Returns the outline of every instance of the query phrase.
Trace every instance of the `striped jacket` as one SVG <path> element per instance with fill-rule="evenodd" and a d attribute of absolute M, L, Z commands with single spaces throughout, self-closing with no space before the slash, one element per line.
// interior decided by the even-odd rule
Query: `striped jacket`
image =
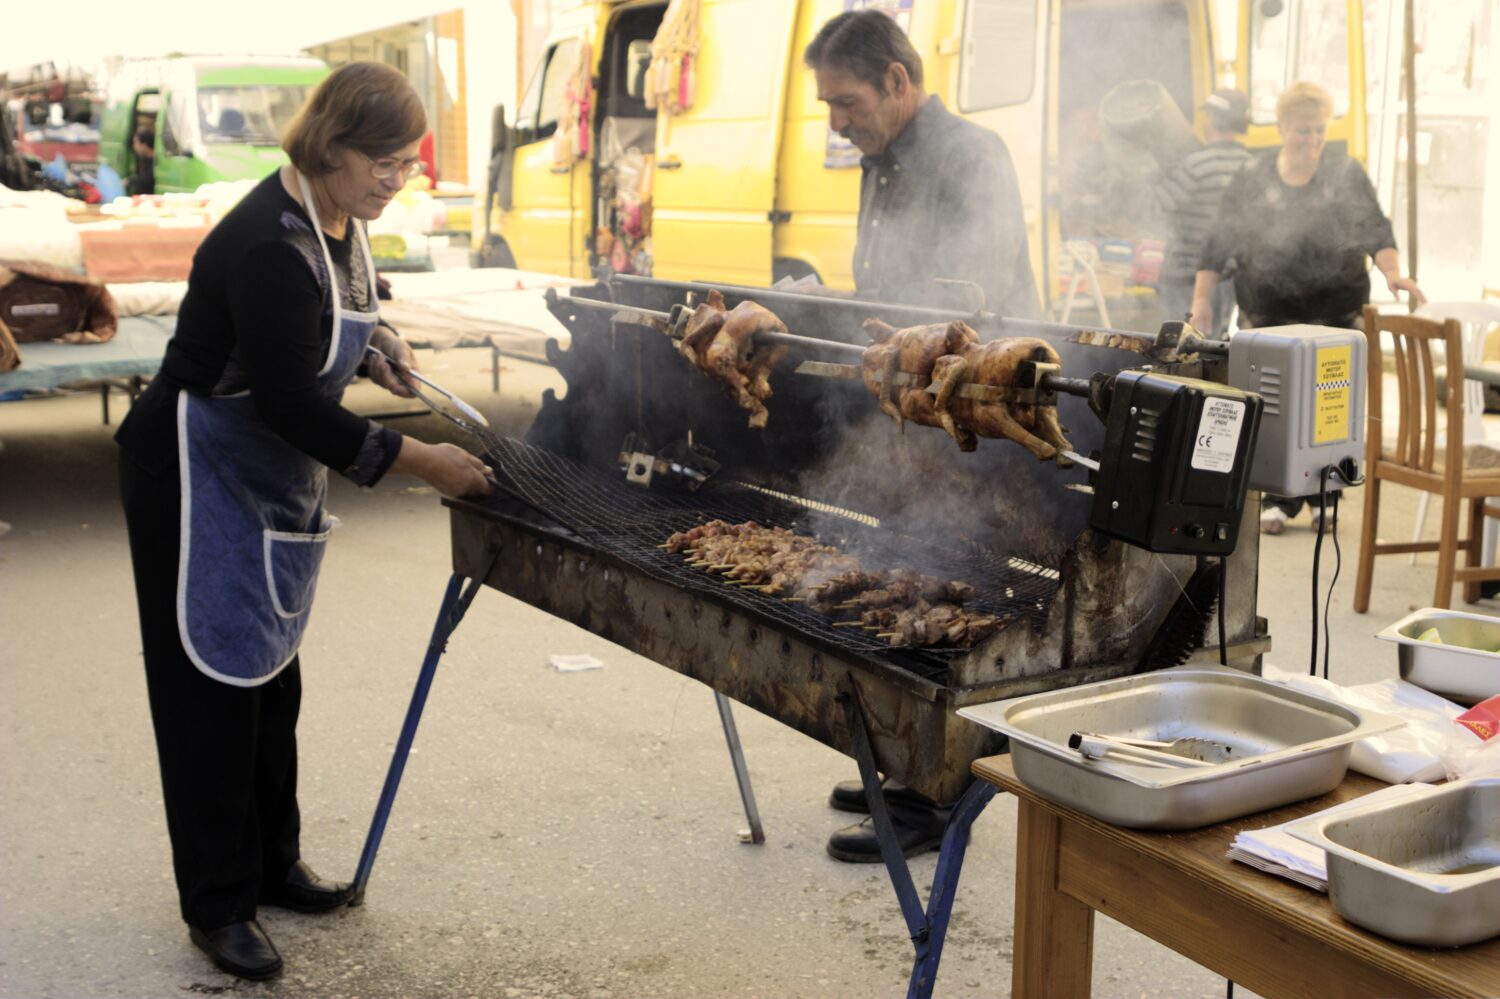
<path fill-rule="evenodd" d="M 1223 191 L 1253 156 L 1241 145 L 1231 139 L 1211 143 L 1189 154 L 1163 174 L 1155 189 L 1158 204 L 1170 223 L 1170 234 L 1162 273 L 1164 278 L 1191 278 L 1199 268 L 1199 262 L 1218 213 Z"/>

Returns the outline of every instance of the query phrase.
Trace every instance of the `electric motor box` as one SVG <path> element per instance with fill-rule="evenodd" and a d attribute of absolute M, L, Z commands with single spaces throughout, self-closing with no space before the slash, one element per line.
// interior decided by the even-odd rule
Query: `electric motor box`
<path fill-rule="evenodd" d="M 1104 446 L 1097 471 L 1091 477 L 1095 491 L 1089 523 L 1097 530 L 1155 552 L 1224 556 L 1234 551 L 1247 489 L 1249 463 L 1260 418 L 1261 399 L 1224 384 L 1137 370 L 1121 372 L 1112 382 Z"/>
<path fill-rule="evenodd" d="M 1359 468 L 1364 458 L 1364 414 L 1366 403 L 1367 343 L 1360 331 L 1307 325 L 1241 330 L 1229 342 L 1228 380 L 1232 386 L 1262 396 L 1263 414 L 1250 468 L 1250 487 L 1272 495 L 1292 497 L 1318 494 L 1323 484 L 1324 470 L 1332 466 Z M 1344 486 L 1340 476 L 1328 475 L 1326 488 L 1333 490 Z"/>

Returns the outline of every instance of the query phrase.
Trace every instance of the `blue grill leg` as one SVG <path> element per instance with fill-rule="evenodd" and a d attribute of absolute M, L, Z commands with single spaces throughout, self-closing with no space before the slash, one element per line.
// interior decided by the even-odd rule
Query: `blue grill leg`
<path fill-rule="evenodd" d="M 488 574 L 488 568 L 484 574 L 469 581 L 467 588 L 463 588 L 463 577 L 455 573 L 450 578 L 399 737 L 359 860 L 355 877 L 352 904 L 361 903 L 396 795 L 439 660 L 446 647 L 446 642 L 458 625 Z"/>
<path fill-rule="evenodd" d="M 929 902 L 925 912 L 899 844 L 885 799 L 857 687 L 847 673 L 840 685 L 839 699 L 844 708 L 852 752 L 857 762 L 885 864 L 914 945 L 915 957 L 907 995 L 909 999 L 929 999 L 932 993 L 973 821 L 994 796 L 997 788 L 982 781 L 972 781 L 951 812 L 942 839 Z"/>

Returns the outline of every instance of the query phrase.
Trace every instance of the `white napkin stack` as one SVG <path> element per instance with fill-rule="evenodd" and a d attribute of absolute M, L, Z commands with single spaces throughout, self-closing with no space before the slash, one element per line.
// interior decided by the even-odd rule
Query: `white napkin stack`
<path fill-rule="evenodd" d="M 1245 830 L 1238 833 L 1226 855 L 1230 858 L 1269 873 L 1283 877 L 1324 893 L 1327 889 L 1326 853 L 1322 850 L 1285 833 L 1286 826 L 1306 821 L 1319 816 L 1331 815 L 1375 802 L 1400 799 L 1430 788 L 1425 784 L 1403 784 L 1389 786 L 1336 806 L 1289 822 L 1259 830 Z"/>

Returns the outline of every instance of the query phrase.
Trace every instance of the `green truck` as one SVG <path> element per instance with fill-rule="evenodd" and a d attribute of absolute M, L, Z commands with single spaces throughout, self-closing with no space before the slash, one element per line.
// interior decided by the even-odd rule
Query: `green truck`
<path fill-rule="evenodd" d="M 126 179 L 136 175 L 138 164 L 130 139 L 139 128 L 151 128 L 155 135 L 154 193 L 192 192 L 205 183 L 261 178 L 288 161 L 279 144 L 286 127 L 329 70 L 323 62 L 313 58 L 240 56 L 183 56 L 125 62 L 111 81 L 100 125 L 99 158 Z"/>

